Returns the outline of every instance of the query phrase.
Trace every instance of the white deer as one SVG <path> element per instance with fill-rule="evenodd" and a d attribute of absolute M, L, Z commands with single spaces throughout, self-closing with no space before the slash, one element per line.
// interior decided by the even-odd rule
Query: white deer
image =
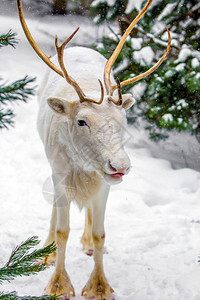
<path fill-rule="evenodd" d="M 82 239 L 83 248 L 89 255 L 93 253 L 94 261 L 94 269 L 87 283 L 81 293 L 87 299 L 109 299 L 114 291 L 108 283 L 103 270 L 103 251 L 105 238 L 104 217 L 107 198 L 109 193 L 110 185 L 120 183 L 123 176 L 130 171 L 130 161 L 123 147 L 123 134 L 126 123 L 126 117 L 125 110 L 130 108 L 135 103 L 130 94 L 121 95 L 121 87 L 141 79 L 153 72 L 164 60 L 170 48 L 170 35 L 168 30 L 168 45 L 166 51 L 159 61 L 145 73 L 120 83 L 117 78 L 117 85 L 111 77 L 111 69 L 126 39 L 135 25 L 146 11 L 153 0 L 150 0 L 130 25 L 122 37 L 117 47 L 108 61 L 101 55 L 95 51 L 84 47 L 75 47 L 64 50 L 65 46 L 74 35 L 78 29 L 59 47 L 56 39 L 56 47 L 60 69 L 56 62 L 56 56 L 52 60 L 41 51 L 33 39 L 24 19 L 21 0 L 17 0 L 20 20 L 28 40 L 36 52 L 49 67 L 56 72 L 49 70 L 40 89 L 39 99 L 38 130 L 43 143 L 47 157 L 51 165 L 55 195 L 50 230 L 46 243 L 47 245 L 56 240 L 57 251 L 46 259 L 46 263 L 51 264 L 54 260 L 56 264 L 55 271 L 45 291 L 50 295 L 64 294 L 66 297 L 75 296 L 75 292 L 65 268 L 65 252 L 69 231 L 69 216 L 70 202 L 74 201 L 81 207 L 86 207 L 86 217 L 85 228 Z M 101 91 L 101 96 L 98 102 L 99 95 L 99 83 Z M 107 95 L 103 96 L 105 88 Z"/>

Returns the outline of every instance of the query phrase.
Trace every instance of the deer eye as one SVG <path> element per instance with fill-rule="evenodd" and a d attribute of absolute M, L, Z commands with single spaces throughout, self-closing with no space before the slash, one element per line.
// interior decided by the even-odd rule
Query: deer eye
<path fill-rule="evenodd" d="M 88 126 L 87 123 L 83 120 L 78 120 L 78 125 L 81 126 Z"/>

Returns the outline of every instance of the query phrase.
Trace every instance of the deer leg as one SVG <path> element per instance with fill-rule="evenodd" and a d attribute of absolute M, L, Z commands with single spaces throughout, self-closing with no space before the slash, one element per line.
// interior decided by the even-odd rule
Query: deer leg
<path fill-rule="evenodd" d="M 55 241 L 55 233 L 56 229 L 57 215 L 56 207 L 57 206 L 53 205 L 51 218 L 50 225 L 49 233 L 46 241 L 44 245 L 44 247 L 48 246 L 50 244 L 54 241 Z M 56 257 L 56 251 L 46 257 L 44 260 L 44 261 L 48 266 L 53 265 L 55 265 Z"/>
<path fill-rule="evenodd" d="M 83 246 L 83 250 L 86 254 L 90 256 L 93 255 L 94 249 L 94 245 L 92 237 L 92 209 L 91 207 L 87 207 L 85 213 L 85 227 L 84 232 L 82 236 L 81 242 Z"/>
<path fill-rule="evenodd" d="M 94 246 L 94 269 L 87 283 L 82 291 L 82 295 L 87 299 L 95 299 L 99 300 L 102 299 L 106 300 L 110 299 L 111 295 L 114 291 L 108 283 L 104 273 L 103 266 L 103 253 L 105 237 L 104 222 L 105 209 L 109 188 L 107 187 L 104 191 L 102 199 L 100 194 L 93 203 L 92 218 L 92 234 Z"/>
<path fill-rule="evenodd" d="M 75 292 L 65 268 L 65 257 L 66 245 L 70 229 L 69 226 L 69 215 L 70 203 L 67 192 L 65 184 L 65 179 L 62 175 L 56 174 L 53 176 L 55 195 L 55 201 L 57 216 L 56 228 L 55 233 L 55 239 L 57 248 L 56 253 L 56 267 L 51 279 L 46 288 L 46 292 L 50 295 L 59 295 L 61 294 L 69 298 L 71 295 L 75 296 Z"/>
<path fill-rule="evenodd" d="M 46 288 L 46 292 L 50 295 L 57 295 L 61 294 L 65 296 L 70 297 L 71 295 L 75 296 L 75 292 L 65 268 L 65 259 L 66 243 L 68 239 L 69 231 L 69 209 L 70 205 L 69 204 L 64 207 L 57 207 L 57 222 L 55 235 L 56 239 L 57 250 L 56 261 L 56 268 L 54 273 L 47 287 Z"/>

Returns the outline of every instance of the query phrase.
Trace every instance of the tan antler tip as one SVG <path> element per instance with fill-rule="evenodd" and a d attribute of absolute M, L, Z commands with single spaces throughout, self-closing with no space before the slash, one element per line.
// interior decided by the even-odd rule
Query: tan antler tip
<path fill-rule="evenodd" d="M 169 29 L 167 27 L 168 37 L 168 44 L 165 52 L 155 65 L 154 65 L 149 69 L 145 72 L 139 75 L 121 82 L 121 87 L 125 86 L 132 83 L 140 80 L 151 74 L 153 72 L 159 67 L 164 60 L 168 54 L 170 49 L 171 43 L 171 37 Z M 112 85 L 112 87 L 113 91 L 117 89 L 119 87 L 116 85 Z"/>
<path fill-rule="evenodd" d="M 171 44 L 171 36 L 170 32 L 168 28 L 165 29 L 167 29 L 168 37 L 168 44 L 165 52 L 166 56 L 165 54 L 166 57 L 169 52 Z"/>
<path fill-rule="evenodd" d="M 118 95 L 119 99 L 118 102 L 119 104 L 117 105 L 121 105 L 122 103 L 122 99 L 121 86 L 119 78 L 117 77 L 116 79 L 117 83 Z"/>
<path fill-rule="evenodd" d="M 88 101 L 89 102 L 97 104 L 101 104 L 103 102 L 104 96 L 104 90 L 103 85 L 101 81 L 101 80 L 98 79 L 101 89 L 101 97 L 99 101 L 96 101 L 90 98 L 86 97 L 83 97 L 85 98 L 80 101 L 81 102 Z"/>
<path fill-rule="evenodd" d="M 167 26 L 166 30 L 167 28 L 168 36 L 168 43 L 170 47 L 171 44 L 171 35 L 169 30 Z"/>
<path fill-rule="evenodd" d="M 116 48 L 113 53 L 109 59 L 106 63 L 104 71 L 104 80 L 106 88 L 107 93 L 108 95 L 112 95 L 114 90 L 116 89 L 116 87 L 115 85 L 113 89 L 113 85 L 111 83 L 110 77 L 111 69 L 117 58 L 127 38 L 131 32 L 134 27 L 145 13 L 148 9 L 153 0 L 148 0 L 146 4 L 136 17 L 134 19 L 126 30 L 119 42 Z"/>
<path fill-rule="evenodd" d="M 116 101 L 113 96 L 110 95 L 108 98 L 108 100 L 114 103 L 115 105 L 120 106 L 122 105 L 122 99 L 121 86 L 119 78 L 118 77 L 116 78 L 118 93 L 118 100 Z"/>
<path fill-rule="evenodd" d="M 55 35 L 55 45 L 57 49 L 58 47 L 58 37 L 59 36 Z"/>
<path fill-rule="evenodd" d="M 103 102 L 104 96 L 104 90 L 103 85 L 101 81 L 101 80 L 98 79 L 99 83 L 100 83 L 101 91 L 101 98 L 98 104 L 101 104 Z"/>

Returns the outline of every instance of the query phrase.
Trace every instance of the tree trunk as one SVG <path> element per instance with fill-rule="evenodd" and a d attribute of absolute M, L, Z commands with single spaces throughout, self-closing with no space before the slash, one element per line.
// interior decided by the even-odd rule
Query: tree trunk
<path fill-rule="evenodd" d="M 68 0 L 53 0 L 53 6 L 52 13 L 55 14 L 64 14 L 66 13 L 67 1 Z"/>

